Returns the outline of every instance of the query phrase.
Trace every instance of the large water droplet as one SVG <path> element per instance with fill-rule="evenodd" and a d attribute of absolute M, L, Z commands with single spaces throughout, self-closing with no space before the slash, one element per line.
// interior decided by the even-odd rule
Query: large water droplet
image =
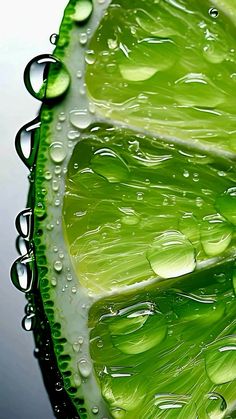
<path fill-rule="evenodd" d="M 19 213 L 16 219 L 16 228 L 20 236 L 25 239 L 29 240 L 29 239 L 31 235 L 33 219 L 32 214 L 32 210 L 29 208 L 27 208 Z"/>
<path fill-rule="evenodd" d="M 206 371 L 211 381 L 215 384 L 221 384 L 229 382 L 236 379 L 236 335 L 230 335 L 214 342 L 208 346 L 205 352 L 205 359 Z"/>
<path fill-rule="evenodd" d="M 16 288 L 23 292 L 29 292 L 32 288 L 36 279 L 36 273 L 34 257 L 32 252 L 24 256 L 17 259 L 12 266 L 11 271 L 11 277 L 12 281 Z"/>
<path fill-rule="evenodd" d="M 201 225 L 201 230 L 200 230 L 202 246 L 206 254 L 210 256 L 214 256 L 218 255 L 222 253 L 226 250 L 229 245 L 231 241 L 233 231 L 231 226 L 225 222 L 219 217 L 216 215 L 205 217 L 205 218 Z"/>
<path fill-rule="evenodd" d="M 119 312 L 119 316 L 110 316 L 111 322 L 108 327 L 111 334 L 113 345 L 119 349 L 122 352 L 126 354 L 138 354 L 147 351 L 160 343 L 165 339 L 167 332 L 167 328 L 166 321 L 163 314 L 156 310 L 154 305 L 148 302 L 147 303 L 137 304 L 131 307 L 127 307 Z"/>
<path fill-rule="evenodd" d="M 158 275 L 163 278 L 172 278 L 187 274 L 194 270 L 196 265 L 194 248 L 188 239 L 184 235 L 177 231 L 166 231 L 166 232 L 157 237 L 156 238 L 153 243 L 150 247 L 147 252 L 147 258 L 154 272 Z"/>
<path fill-rule="evenodd" d="M 216 209 L 220 212 L 220 214 L 224 216 L 228 221 L 235 225 L 236 225 L 236 187 L 233 187 L 228 189 L 216 199 L 215 204 Z"/>
<path fill-rule="evenodd" d="M 91 161 L 91 165 L 93 170 L 98 174 L 106 179 L 111 183 L 122 182 L 128 180 L 130 174 L 128 167 L 123 159 L 116 153 L 112 150 L 107 148 L 103 148 L 96 151 Z"/>
<path fill-rule="evenodd" d="M 70 76 L 64 64 L 55 57 L 49 54 L 45 54 L 38 56 L 31 60 L 26 67 L 24 74 L 24 79 L 25 85 L 30 94 L 34 97 L 42 101 L 49 100 L 57 98 L 61 96 L 66 92 L 69 87 L 70 83 Z"/>
<path fill-rule="evenodd" d="M 61 164 L 64 160 L 66 156 L 67 152 L 65 148 L 62 143 L 56 142 L 55 142 L 50 145 L 49 152 L 51 159 L 54 163 Z"/>
<path fill-rule="evenodd" d="M 169 394 L 156 394 L 155 396 L 155 400 L 154 404 L 158 409 L 166 411 L 174 409 L 174 410 L 178 410 L 184 407 L 188 402 L 190 398 L 188 395 L 175 394 L 171 393 Z M 178 414 L 176 411 L 176 415 Z"/>
<path fill-rule="evenodd" d="M 19 156 L 24 163 L 28 168 L 32 167 L 35 161 L 36 154 L 38 146 L 38 141 L 35 135 L 36 131 L 40 126 L 40 123 L 37 117 L 36 119 L 25 125 L 20 129 L 16 136 L 15 143 L 16 150 Z"/>
<path fill-rule="evenodd" d="M 70 112 L 70 120 L 71 124 L 77 128 L 81 129 L 85 129 L 90 125 L 92 121 L 92 117 L 90 113 L 87 109 L 83 109 L 81 110 L 75 110 Z"/>
<path fill-rule="evenodd" d="M 212 393 L 207 394 L 205 398 L 206 400 L 206 412 L 209 418 L 211 419 L 215 419 L 219 417 L 222 417 L 222 412 L 227 408 L 227 404 L 223 396 L 218 393 L 214 392 L 210 392 Z"/>
<path fill-rule="evenodd" d="M 78 0 L 75 7 L 75 12 L 73 16 L 74 21 L 81 23 L 86 22 L 89 17 L 91 16 L 93 9 L 93 4 L 91 0 Z"/>
<path fill-rule="evenodd" d="M 116 419 L 122 419 L 126 416 L 126 412 L 127 413 L 125 409 L 118 407 L 116 407 L 111 409 L 112 417 L 114 417 Z"/>

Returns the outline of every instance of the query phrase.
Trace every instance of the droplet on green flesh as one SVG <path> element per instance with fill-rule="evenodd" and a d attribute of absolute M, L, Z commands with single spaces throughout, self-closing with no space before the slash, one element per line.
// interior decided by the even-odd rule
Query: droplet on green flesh
<path fill-rule="evenodd" d="M 215 342 L 208 346 L 205 352 L 205 357 L 206 371 L 211 381 L 215 384 L 220 384 L 227 383 L 231 381 L 236 379 L 236 338 L 233 334 L 232 336 L 228 336 Z"/>
<path fill-rule="evenodd" d="M 227 190 L 221 195 L 216 199 L 216 208 L 219 212 L 222 215 L 230 222 L 234 225 L 236 225 L 236 188 L 232 187 Z"/>
<path fill-rule="evenodd" d="M 195 268 L 195 261 L 194 248 L 190 242 L 180 232 L 176 231 L 167 231 L 158 237 L 156 237 L 153 243 L 150 247 L 147 252 L 147 257 L 154 272 L 158 275 L 163 278 L 171 278 L 180 276 L 192 272 Z"/>

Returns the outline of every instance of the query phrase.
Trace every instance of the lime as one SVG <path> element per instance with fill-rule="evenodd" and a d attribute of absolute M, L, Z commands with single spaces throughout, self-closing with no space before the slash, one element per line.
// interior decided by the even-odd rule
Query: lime
<path fill-rule="evenodd" d="M 63 378 L 63 385 L 80 418 L 125 418 L 130 419 L 183 418 L 196 419 L 232 417 L 235 404 L 236 352 L 235 205 L 236 101 L 235 97 L 236 69 L 236 8 L 232 0 L 150 0 L 119 0 L 107 1 L 71 0 L 66 8 L 53 56 L 39 56 L 33 63 L 46 63 L 40 88 L 34 93 L 31 72 L 33 65 L 27 66 L 26 80 L 32 94 L 43 102 L 34 136 L 34 145 L 28 158 L 24 155 L 22 138 L 30 131 L 28 127 L 17 136 L 18 152 L 31 170 L 30 209 L 18 216 L 18 230 L 24 237 L 28 257 L 20 258 L 12 269 L 13 283 L 27 292 L 34 290 L 36 266 L 39 286 L 45 314 L 49 322 L 58 368 Z"/>

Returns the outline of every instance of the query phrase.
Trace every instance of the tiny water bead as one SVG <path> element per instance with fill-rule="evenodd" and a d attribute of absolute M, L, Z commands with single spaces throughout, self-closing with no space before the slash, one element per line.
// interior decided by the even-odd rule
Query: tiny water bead
<path fill-rule="evenodd" d="M 218 9 L 217 9 L 213 7 L 212 6 L 209 10 L 209 12 L 208 12 L 211 17 L 215 19 L 219 16 L 219 12 Z"/>
<path fill-rule="evenodd" d="M 36 317 L 34 313 L 31 313 L 33 314 L 27 315 L 25 316 L 22 321 L 22 326 L 25 331 L 32 331 L 34 329 L 36 321 Z"/>
<path fill-rule="evenodd" d="M 196 266 L 195 255 L 194 247 L 186 237 L 181 233 L 177 231 L 166 231 L 166 232 L 157 237 L 149 248 L 147 252 L 147 258 L 149 262 L 151 267 L 156 274 L 163 278 L 172 278 L 184 275 L 190 273 L 194 270 Z"/>
<path fill-rule="evenodd" d="M 205 359 L 206 371 L 211 381 L 215 384 L 221 384 L 230 382 L 236 379 L 236 335 L 230 335 L 216 341 L 209 345 L 205 351 Z"/>
<path fill-rule="evenodd" d="M 62 62 L 57 58 L 49 54 L 45 54 L 38 56 L 31 60 L 26 67 L 24 74 L 24 79 L 25 85 L 30 94 L 37 99 L 44 101 L 55 99 L 60 97 L 65 94 L 69 87 L 70 83 L 70 76 L 66 68 Z"/>
<path fill-rule="evenodd" d="M 103 148 L 96 151 L 93 156 L 91 162 L 91 166 L 94 172 L 108 180 L 109 183 L 123 182 L 129 179 L 130 174 L 129 169 L 125 162 L 117 153 L 110 149 L 106 148 Z"/>
<path fill-rule="evenodd" d="M 16 150 L 19 156 L 25 165 L 30 169 L 33 165 L 35 161 L 37 149 L 38 149 L 38 141 L 35 135 L 41 124 L 37 116 L 37 118 L 23 126 L 19 131 L 16 136 L 15 143 Z"/>
<path fill-rule="evenodd" d="M 94 406 L 94 408 L 93 406 L 91 410 L 94 415 L 96 415 L 100 412 L 99 411 L 98 407 Z"/>
<path fill-rule="evenodd" d="M 33 219 L 32 214 L 32 210 L 31 208 L 27 208 L 19 213 L 16 219 L 16 228 L 18 232 L 21 237 L 27 240 L 29 240 L 29 239 L 31 235 Z"/>
<path fill-rule="evenodd" d="M 11 278 L 14 285 L 17 289 L 23 292 L 29 292 L 32 288 L 36 279 L 36 271 L 35 266 L 34 257 L 32 253 L 29 253 L 17 259 L 12 266 L 11 271 Z"/>
<path fill-rule="evenodd" d="M 70 121 L 73 126 L 80 129 L 86 129 L 92 122 L 92 117 L 88 109 L 82 109 L 78 110 L 75 110 L 70 112 Z"/>
<path fill-rule="evenodd" d="M 49 37 L 50 42 L 52 45 L 56 45 L 59 37 L 58 34 L 54 33 L 52 35 L 51 33 L 50 39 Z"/>
<path fill-rule="evenodd" d="M 86 22 L 91 15 L 93 10 L 93 4 L 91 0 L 78 0 L 75 7 L 75 12 L 73 16 L 74 21 L 80 24 Z"/>
<path fill-rule="evenodd" d="M 66 149 L 65 148 L 62 143 L 58 142 L 55 142 L 50 145 L 49 152 L 51 159 L 54 163 L 60 164 L 65 160 L 67 153 Z"/>
<path fill-rule="evenodd" d="M 222 216 L 226 218 L 228 221 L 234 225 L 236 225 L 236 188 L 234 187 L 228 189 L 216 199 L 215 206 L 216 208 Z"/>

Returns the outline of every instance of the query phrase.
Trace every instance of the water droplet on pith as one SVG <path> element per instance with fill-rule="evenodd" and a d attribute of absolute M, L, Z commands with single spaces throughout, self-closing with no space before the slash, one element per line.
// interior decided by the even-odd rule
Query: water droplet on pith
<path fill-rule="evenodd" d="M 87 43 L 88 39 L 88 37 L 86 33 L 81 33 L 79 39 L 79 41 L 81 45 L 85 45 Z"/>
<path fill-rule="evenodd" d="M 211 381 L 215 384 L 221 384 L 230 382 L 236 379 L 236 335 L 231 335 L 216 341 L 209 345 L 205 351 L 205 359 L 206 371 Z"/>
<path fill-rule="evenodd" d="M 58 260 L 54 262 L 54 267 L 55 271 L 59 273 L 60 272 L 62 271 L 63 265 L 61 261 L 59 260 Z"/>
<path fill-rule="evenodd" d="M 91 410 L 94 415 L 96 415 L 100 412 L 99 411 L 98 407 L 94 406 L 94 408 L 93 406 Z"/>
<path fill-rule="evenodd" d="M 151 267 L 156 274 L 163 278 L 172 278 L 184 275 L 192 272 L 195 268 L 196 264 L 194 247 L 190 242 L 184 235 L 177 231 L 166 231 L 166 232 L 157 237 L 153 243 L 150 247 L 147 252 L 147 258 L 149 262 Z"/>
<path fill-rule="evenodd" d="M 75 110 L 70 112 L 70 120 L 71 124 L 77 128 L 81 129 L 85 129 L 91 124 L 92 120 L 92 119 L 91 115 L 87 109 L 83 109 L 81 110 Z"/>
<path fill-rule="evenodd" d="M 85 62 L 90 65 L 94 64 L 96 60 L 95 55 L 93 50 L 88 50 L 87 52 L 86 50 L 85 58 Z"/>
<path fill-rule="evenodd" d="M 65 158 L 67 153 L 66 150 L 62 144 L 63 143 L 55 142 L 50 145 L 49 152 L 51 159 L 53 162 L 58 164 L 63 162 Z"/>
<path fill-rule="evenodd" d="M 82 377 L 87 378 L 91 374 L 92 368 L 91 364 L 88 360 L 84 359 L 81 359 L 78 364 L 79 371 Z"/>
<path fill-rule="evenodd" d="M 55 57 L 49 54 L 45 54 L 36 57 L 30 61 L 26 67 L 24 74 L 24 79 L 25 85 L 30 94 L 34 97 L 42 101 L 55 99 L 65 94 L 69 87 L 70 83 L 70 76 L 64 64 Z"/>
<path fill-rule="evenodd" d="M 69 140 L 75 140 L 80 137 L 80 132 L 78 131 L 74 131 L 72 130 L 68 132 L 67 136 Z"/>
<path fill-rule="evenodd" d="M 129 171 L 128 167 L 122 158 L 121 158 L 112 150 L 107 148 L 103 148 L 96 151 L 93 156 L 91 162 L 91 166 L 94 172 L 108 180 L 110 183 L 123 182 L 129 178 Z"/>
<path fill-rule="evenodd" d="M 93 4 L 91 0 L 78 0 L 75 7 L 75 12 L 73 16 L 74 21 L 80 23 L 80 24 L 87 21 L 87 19 L 91 16 L 93 9 Z"/>

